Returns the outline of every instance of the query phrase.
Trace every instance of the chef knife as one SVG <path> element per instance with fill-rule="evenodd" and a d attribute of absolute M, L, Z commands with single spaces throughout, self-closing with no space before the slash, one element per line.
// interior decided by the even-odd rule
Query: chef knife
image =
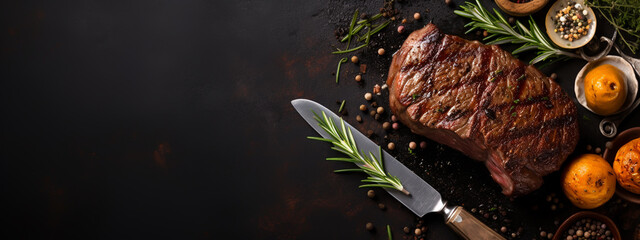
<path fill-rule="evenodd" d="M 384 165 L 388 173 L 398 178 L 406 190 L 411 193 L 408 195 L 394 189 L 385 189 L 388 193 L 399 201 L 415 214 L 420 217 L 432 212 L 438 212 L 443 214 L 446 224 L 462 237 L 466 239 L 474 240 L 479 239 L 505 239 L 488 227 L 465 210 L 459 206 L 449 206 L 443 201 L 439 192 L 417 175 L 388 153 L 382 150 Z M 291 102 L 294 107 L 307 123 L 324 138 L 331 138 L 331 136 L 320 127 L 314 117 L 314 113 L 321 115 L 323 112 L 336 123 L 340 121 L 339 117 L 331 111 L 323 106 L 313 101 L 305 99 L 296 99 Z M 351 129 L 355 141 L 358 147 L 362 152 L 366 153 L 370 152 L 375 153 L 379 151 L 379 146 L 350 125 L 345 122 L 345 126 Z"/>

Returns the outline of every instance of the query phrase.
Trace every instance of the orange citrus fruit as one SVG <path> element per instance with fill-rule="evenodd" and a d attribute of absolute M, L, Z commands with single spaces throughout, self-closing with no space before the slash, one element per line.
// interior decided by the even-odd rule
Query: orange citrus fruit
<path fill-rule="evenodd" d="M 584 154 L 574 159 L 565 169 L 562 175 L 563 190 L 568 199 L 577 207 L 585 209 L 593 209 L 607 202 L 613 195 L 615 191 L 616 182 L 616 178 L 613 170 L 609 163 L 604 160 L 601 156 L 593 154 Z"/>
<path fill-rule="evenodd" d="M 589 71 L 584 80 L 584 87 L 587 104 L 595 113 L 602 115 L 610 115 L 618 111 L 622 106 L 626 100 L 627 92 L 625 80 L 623 73 L 615 67 L 609 64 L 603 64 Z"/>
<path fill-rule="evenodd" d="M 618 180 L 618 184 L 627 190 L 636 194 L 640 194 L 640 138 L 637 138 L 627 143 L 617 151 L 616 157 L 613 163 L 613 168 Z"/>

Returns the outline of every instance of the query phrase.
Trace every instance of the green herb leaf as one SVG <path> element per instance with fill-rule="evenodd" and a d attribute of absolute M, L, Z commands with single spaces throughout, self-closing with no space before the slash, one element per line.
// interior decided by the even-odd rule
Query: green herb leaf
<path fill-rule="evenodd" d="M 385 226 L 387 227 L 388 238 L 389 240 L 393 240 L 390 226 L 389 225 Z"/>

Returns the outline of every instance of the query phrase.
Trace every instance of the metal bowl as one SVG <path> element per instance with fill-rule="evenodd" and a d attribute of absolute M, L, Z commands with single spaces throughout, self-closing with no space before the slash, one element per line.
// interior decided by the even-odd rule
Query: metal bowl
<path fill-rule="evenodd" d="M 638 81 L 636 80 L 635 73 L 631 65 L 625 60 L 619 56 L 609 55 L 595 61 L 590 62 L 585 65 L 576 76 L 574 90 L 576 98 L 581 105 L 590 111 L 596 114 L 592 109 L 587 106 L 587 102 L 584 93 L 584 78 L 590 70 L 598 66 L 605 64 L 609 64 L 619 69 L 623 73 L 627 87 L 627 98 L 621 108 L 616 112 L 610 115 L 614 115 L 628 109 L 633 103 L 633 101 L 636 97 L 638 90 Z"/>
<path fill-rule="evenodd" d="M 554 32 L 555 26 L 553 17 L 557 12 L 563 8 L 562 4 L 567 2 L 567 0 L 557 0 L 550 8 L 546 15 L 545 20 L 545 25 L 547 34 L 549 37 L 557 46 L 568 49 L 573 49 L 581 47 L 587 44 L 594 36 L 596 31 L 597 23 L 593 10 L 585 5 L 584 0 L 575 0 L 575 2 L 580 4 L 588 11 L 587 18 L 592 20 L 592 24 L 587 34 L 577 40 L 573 41 L 569 41 L 560 37 L 560 34 Z"/>

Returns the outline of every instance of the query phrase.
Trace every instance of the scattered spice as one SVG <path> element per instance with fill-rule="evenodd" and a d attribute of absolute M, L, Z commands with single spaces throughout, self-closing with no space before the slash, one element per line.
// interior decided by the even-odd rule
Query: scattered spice
<path fill-rule="evenodd" d="M 371 117 L 373 117 L 377 114 L 375 110 L 371 110 L 369 114 L 370 114 Z"/>
<path fill-rule="evenodd" d="M 394 115 L 392 115 L 391 118 L 392 121 L 395 122 L 397 121 L 397 117 Z"/>
<path fill-rule="evenodd" d="M 372 98 L 372 94 L 370 93 L 365 93 L 364 98 L 368 101 L 370 101 Z"/>
<path fill-rule="evenodd" d="M 556 80 L 557 78 L 557 74 L 556 73 L 552 73 L 550 76 L 551 79 Z"/>
<path fill-rule="evenodd" d="M 365 226 L 367 231 L 372 231 L 374 228 L 373 224 L 371 222 L 367 222 Z"/>
<path fill-rule="evenodd" d="M 356 116 L 356 121 L 358 122 L 362 122 L 362 117 L 359 115 Z"/>
<path fill-rule="evenodd" d="M 395 148 L 395 143 L 391 142 L 389 142 L 387 146 L 389 150 L 394 150 Z"/>
<path fill-rule="evenodd" d="M 427 145 L 426 141 L 421 141 L 420 144 L 420 148 L 422 149 L 426 149 Z"/>
<path fill-rule="evenodd" d="M 378 114 L 380 114 L 384 113 L 384 108 L 382 107 L 378 107 L 376 111 L 377 111 Z"/>
<path fill-rule="evenodd" d="M 385 130 L 389 130 L 391 128 L 391 124 L 388 122 L 384 122 L 382 125 L 383 129 Z"/>
<path fill-rule="evenodd" d="M 420 13 L 416 12 L 413 16 L 415 20 L 420 20 L 421 18 L 421 17 Z"/>
<path fill-rule="evenodd" d="M 381 95 L 381 86 L 377 84 L 375 84 L 375 86 L 373 88 L 373 93 L 377 95 Z"/>
<path fill-rule="evenodd" d="M 378 55 L 384 55 L 385 53 L 385 49 L 383 48 L 379 48 L 378 51 Z"/>
<path fill-rule="evenodd" d="M 392 128 L 395 130 L 399 129 L 399 124 L 396 122 L 392 124 Z"/>
<path fill-rule="evenodd" d="M 414 234 L 417 235 L 421 235 L 422 233 L 421 229 L 420 228 L 416 228 L 414 231 Z"/>
<path fill-rule="evenodd" d="M 413 150 L 417 148 L 417 144 L 416 143 L 412 141 L 412 142 L 409 143 L 409 148 Z"/>
<path fill-rule="evenodd" d="M 403 231 L 407 234 L 411 233 L 410 232 L 410 228 L 406 226 L 403 228 Z"/>
<path fill-rule="evenodd" d="M 362 111 L 366 111 L 367 109 L 366 105 L 362 104 L 363 105 L 360 105 L 359 109 Z"/>
<path fill-rule="evenodd" d="M 452 0 L 445 0 L 445 4 L 450 6 L 452 2 Z"/>
<path fill-rule="evenodd" d="M 404 33 L 405 27 L 402 25 L 400 25 L 399 27 L 398 25 L 397 32 L 401 34 Z"/>
<path fill-rule="evenodd" d="M 381 203 L 378 203 L 378 208 L 381 210 L 385 210 L 386 208 L 385 204 Z"/>
<path fill-rule="evenodd" d="M 355 76 L 355 81 L 360 82 L 362 80 L 362 76 L 359 74 Z"/>
<path fill-rule="evenodd" d="M 373 190 L 368 190 L 367 193 L 367 197 L 368 197 L 372 199 L 375 197 L 375 191 Z"/>
<path fill-rule="evenodd" d="M 359 60 L 357 56 L 356 57 L 355 55 L 351 57 L 351 62 L 354 63 L 358 63 Z"/>

